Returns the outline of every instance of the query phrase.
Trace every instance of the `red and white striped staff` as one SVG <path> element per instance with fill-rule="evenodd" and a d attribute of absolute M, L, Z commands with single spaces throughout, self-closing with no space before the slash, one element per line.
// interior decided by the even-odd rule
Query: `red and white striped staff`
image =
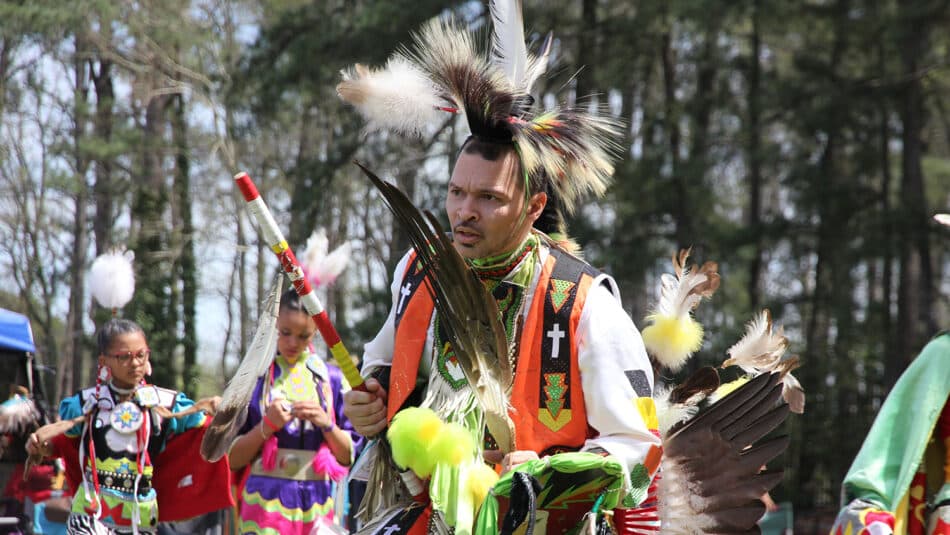
<path fill-rule="evenodd" d="M 270 211 L 261 197 L 254 183 L 246 172 L 237 173 L 234 178 L 247 204 L 247 208 L 258 222 L 265 241 L 277 256 L 283 270 L 290 280 L 329 348 L 336 363 L 353 389 L 365 390 L 364 381 L 329 318 L 327 312 L 308 281 L 299 262 L 290 248 Z"/>
<path fill-rule="evenodd" d="M 271 213 L 248 174 L 241 171 L 234 178 L 246 201 L 248 209 L 258 222 L 265 240 L 278 258 L 284 272 L 290 279 L 294 287 L 330 349 L 332 356 L 353 389 L 366 391 L 364 380 L 357 369 L 330 320 L 325 309 L 313 290 L 293 252 L 290 248 Z M 426 486 L 412 471 L 400 471 L 400 476 L 415 500 L 425 504 L 429 499 Z M 382 441 L 384 451 L 388 452 L 388 443 Z"/>

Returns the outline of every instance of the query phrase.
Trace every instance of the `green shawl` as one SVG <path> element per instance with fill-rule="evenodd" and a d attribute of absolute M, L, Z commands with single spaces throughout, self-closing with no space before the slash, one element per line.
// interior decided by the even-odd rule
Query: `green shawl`
<path fill-rule="evenodd" d="M 846 503 L 858 498 L 877 504 L 885 511 L 895 512 L 908 489 L 925 451 L 929 439 L 950 393 L 950 333 L 944 333 L 931 340 L 901 376 L 886 399 L 844 481 Z"/>

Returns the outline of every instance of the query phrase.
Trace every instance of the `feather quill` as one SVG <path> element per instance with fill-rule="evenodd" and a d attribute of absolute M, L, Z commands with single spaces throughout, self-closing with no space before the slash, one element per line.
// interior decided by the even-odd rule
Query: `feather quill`
<path fill-rule="evenodd" d="M 700 348 L 702 343 L 702 327 L 692 318 L 691 313 L 699 304 L 702 299 L 710 297 L 719 288 L 720 278 L 717 272 L 718 267 L 715 262 L 706 262 L 696 270 L 686 264 L 690 251 L 686 249 L 673 256 L 672 261 L 674 270 L 673 274 L 665 273 L 661 276 L 660 296 L 655 311 L 646 318 L 650 325 L 643 330 L 643 338 L 648 351 L 663 365 L 674 372 L 680 369 L 694 352 Z"/>
<path fill-rule="evenodd" d="M 355 162 L 382 194 L 387 205 L 407 232 L 421 264 L 428 270 L 427 286 L 432 293 L 437 311 L 451 341 L 459 364 L 485 415 L 486 425 L 502 451 L 508 452 L 514 449 L 514 426 L 508 414 L 507 390 L 512 382 L 512 374 L 508 360 L 508 347 L 504 329 L 500 322 L 497 306 L 481 282 L 458 253 L 434 216 L 421 213 L 397 187 L 383 181 L 360 163 Z"/>
<path fill-rule="evenodd" d="M 328 252 L 329 242 L 325 229 L 319 228 L 311 234 L 299 259 L 306 276 L 314 289 L 331 285 L 344 270 L 350 258 L 351 247 L 349 242 L 345 242 L 331 252 Z"/>
<path fill-rule="evenodd" d="M 792 411 L 799 414 L 803 413 L 805 400 L 804 393 L 800 383 L 790 372 L 800 364 L 797 357 L 782 359 L 789 343 L 781 326 L 774 330 L 770 311 L 766 309 L 757 315 L 748 323 L 745 335 L 728 350 L 729 358 L 722 363 L 723 368 L 735 365 L 747 373 L 754 375 L 769 372 L 781 372 L 783 387 L 783 396 L 790 405 Z"/>
<path fill-rule="evenodd" d="M 492 62 L 500 68 L 515 89 L 526 94 L 530 94 L 534 83 L 546 70 L 552 42 L 552 35 L 548 35 L 539 55 L 535 56 L 528 53 L 525 39 L 522 0 L 491 0 L 489 7 L 493 23 L 492 42 Z"/>
<path fill-rule="evenodd" d="M 528 55 L 525 39 L 523 25 L 522 4 L 521 0 L 492 0 L 489 5 L 493 22 L 492 47 L 494 64 L 498 65 L 515 87 L 527 89 L 524 84 L 528 67 Z"/>
<path fill-rule="evenodd" d="M 234 439 L 247 418 L 247 410 L 257 379 L 264 374 L 272 359 L 276 348 L 276 321 L 282 287 L 283 275 L 278 275 L 274 285 L 267 297 L 254 337 L 237 370 L 225 389 L 213 419 L 205 434 L 201 446 L 201 456 L 210 462 L 216 462 L 228 452 Z"/>
<path fill-rule="evenodd" d="M 121 252 L 116 249 L 98 256 L 93 263 L 90 272 L 90 291 L 95 300 L 103 307 L 115 310 L 123 307 L 131 300 L 135 287 L 135 281 L 132 263 L 135 254 L 131 251 Z"/>

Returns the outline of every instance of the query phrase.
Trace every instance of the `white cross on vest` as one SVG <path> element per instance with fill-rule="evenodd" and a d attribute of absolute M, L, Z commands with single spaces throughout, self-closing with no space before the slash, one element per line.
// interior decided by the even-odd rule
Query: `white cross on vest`
<path fill-rule="evenodd" d="M 408 281 L 400 290 L 401 297 L 400 298 L 396 313 L 401 313 L 402 308 L 405 303 L 405 299 L 411 294 L 411 285 Z"/>
<path fill-rule="evenodd" d="M 556 360 L 559 356 L 559 349 L 560 345 L 559 340 L 566 336 L 566 332 L 560 330 L 559 323 L 554 323 L 553 329 L 546 333 L 548 337 L 552 339 L 552 351 L 551 358 Z"/>

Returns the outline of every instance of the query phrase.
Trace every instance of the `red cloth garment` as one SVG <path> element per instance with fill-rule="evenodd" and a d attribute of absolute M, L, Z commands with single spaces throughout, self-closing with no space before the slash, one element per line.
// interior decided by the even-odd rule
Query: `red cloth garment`
<path fill-rule="evenodd" d="M 82 483 L 82 477 L 78 459 L 79 459 L 79 451 L 80 437 L 69 437 L 64 434 L 53 438 L 51 442 L 53 449 L 53 457 L 60 457 L 64 460 L 66 484 L 71 495 Z"/>
<path fill-rule="evenodd" d="M 170 439 L 154 464 L 153 484 L 158 496 L 159 521 L 165 522 L 182 520 L 234 506 L 235 502 L 231 493 L 231 471 L 227 455 L 214 464 L 207 461 L 200 456 L 200 446 L 211 417 L 207 416 L 203 426 L 189 430 Z"/>
<path fill-rule="evenodd" d="M 24 464 L 18 462 L 3 492 L 4 497 L 12 498 L 22 503 L 27 497 L 35 504 L 49 499 L 52 492 L 51 488 L 55 470 L 53 466 L 47 465 L 33 466 L 25 479 L 24 477 Z"/>

